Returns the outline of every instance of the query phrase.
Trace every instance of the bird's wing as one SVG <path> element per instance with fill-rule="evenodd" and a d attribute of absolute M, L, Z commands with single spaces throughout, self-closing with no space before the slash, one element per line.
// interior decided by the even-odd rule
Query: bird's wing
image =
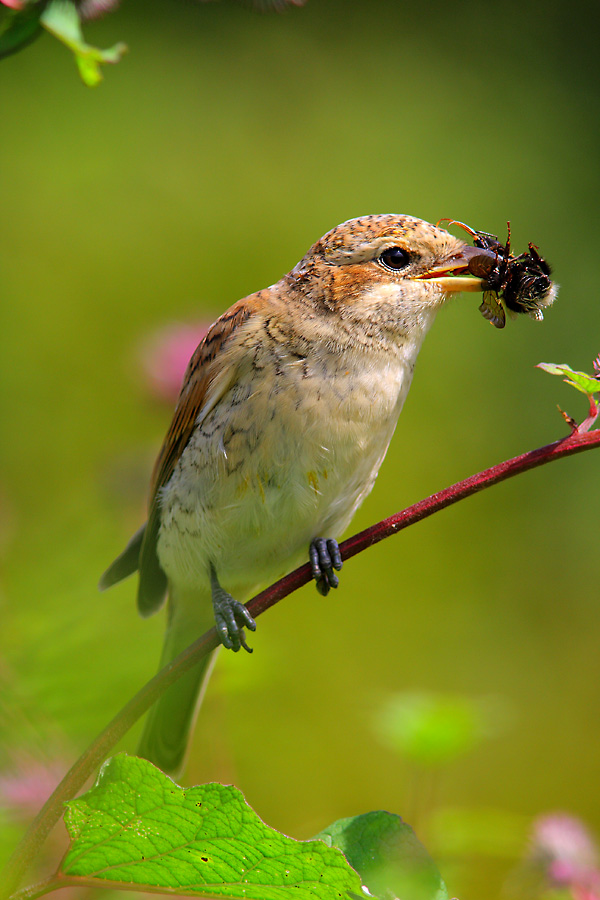
<path fill-rule="evenodd" d="M 167 579 L 159 564 L 156 547 L 160 523 L 160 489 L 168 483 L 194 429 L 201 419 L 212 410 L 235 382 L 238 375 L 238 367 L 232 359 L 224 359 L 224 348 L 231 336 L 250 316 L 256 308 L 255 296 L 237 302 L 214 323 L 194 353 L 188 366 L 172 422 L 156 462 L 152 478 L 149 515 L 140 550 L 139 561 L 140 576 L 138 594 L 138 609 L 142 615 L 147 616 L 159 609 L 164 601 L 167 590 Z"/>

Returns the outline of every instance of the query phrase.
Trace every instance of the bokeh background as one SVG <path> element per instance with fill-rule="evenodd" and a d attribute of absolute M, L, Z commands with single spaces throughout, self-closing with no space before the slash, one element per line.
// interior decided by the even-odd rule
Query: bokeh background
<path fill-rule="evenodd" d="M 533 4 L 315 0 L 281 14 L 259 14 L 239 4 L 143 0 L 86 27 L 86 37 L 102 46 L 125 39 L 131 51 L 94 91 L 81 86 L 70 54 L 47 35 L 0 66 L 2 251 L 1 352 L 1 545 L 0 710 L 4 853 L 52 781 L 156 669 L 164 622 L 137 618 L 133 580 L 98 595 L 97 577 L 143 520 L 146 485 L 173 406 L 156 388 L 161 342 L 174 326 L 207 324 L 237 298 L 277 280 L 323 232 L 349 217 L 372 212 L 405 212 L 433 221 L 448 216 L 503 236 L 510 218 L 515 249 L 534 241 L 553 265 L 561 296 L 542 325 L 521 316 L 499 333 L 478 314 L 476 296 L 461 297 L 442 311 L 421 353 L 413 387 L 375 490 L 353 522 L 354 531 L 486 466 L 565 434 L 557 404 L 581 420 L 586 398 L 533 367 L 544 360 L 587 370 L 600 350 L 600 305 L 597 294 L 599 89 L 596 4 L 586 2 Z M 222 654 L 197 730 L 185 782 L 233 781 L 266 822 L 296 837 L 308 837 L 339 817 L 384 807 L 413 823 L 460 900 L 499 896 L 519 859 L 536 815 L 564 809 L 600 831 L 600 599 L 598 585 L 599 455 L 594 451 L 521 476 L 446 511 L 348 562 L 337 594 L 324 599 L 308 586 L 260 619 L 252 657 Z M 122 745 L 133 752 L 135 734 Z"/>

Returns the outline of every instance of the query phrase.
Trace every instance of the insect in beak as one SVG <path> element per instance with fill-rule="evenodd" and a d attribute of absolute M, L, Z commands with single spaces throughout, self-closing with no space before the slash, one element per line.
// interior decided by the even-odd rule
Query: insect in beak
<path fill-rule="evenodd" d="M 422 280 L 439 285 L 445 292 L 486 291 L 485 276 L 494 266 L 497 256 L 491 251 L 466 245 L 461 252 L 443 264 L 435 267 L 421 275 L 414 276 L 416 280 Z"/>

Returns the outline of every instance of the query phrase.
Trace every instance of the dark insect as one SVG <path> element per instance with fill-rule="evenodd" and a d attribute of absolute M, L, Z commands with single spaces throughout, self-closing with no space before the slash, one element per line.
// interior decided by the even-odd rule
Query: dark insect
<path fill-rule="evenodd" d="M 550 266 L 540 255 L 537 247 L 530 242 L 528 252 L 515 256 L 510 253 L 510 223 L 508 223 L 508 232 L 506 244 L 502 244 L 495 235 L 476 231 L 460 222 L 451 221 L 472 235 L 474 245 L 482 250 L 481 255 L 473 257 L 468 265 L 470 273 L 484 280 L 486 289 L 480 309 L 482 315 L 498 328 L 504 328 L 506 319 L 501 300 L 510 312 L 527 314 L 539 322 L 543 319 L 543 310 L 552 304 L 556 296 L 556 286 L 552 283 Z"/>

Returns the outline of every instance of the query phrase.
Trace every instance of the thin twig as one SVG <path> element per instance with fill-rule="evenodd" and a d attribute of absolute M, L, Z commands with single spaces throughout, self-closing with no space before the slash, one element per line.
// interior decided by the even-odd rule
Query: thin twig
<path fill-rule="evenodd" d="M 446 507 L 516 475 L 547 463 L 600 446 L 600 429 L 586 432 L 577 432 L 546 446 L 533 450 L 491 467 L 443 490 L 380 522 L 349 538 L 340 545 L 342 559 L 347 560 L 365 549 Z M 310 567 L 308 562 L 259 594 L 248 603 L 249 610 L 255 618 L 288 594 L 310 581 Z"/>
<path fill-rule="evenodd" d="M 73 798 L 122 737 L 166 689 L 219 644 L 213 627 L 165 667 L 134 696 L 92 743 L 68 772 L 34 820 L 9 861 L 0 886 L 0 900 L 8 898 L 18 885 L 25 870 L 35 857 L 44 840 L 61 816 L 64 802 Z M 499 464 L 451 486 L 376 524 L 340 544 L 341 557 L 346 560 L 387 537 L 473 494 L 516 475 L 547 463 L 600 446 L 600 428 L 593 431 L 576 431 L 562 439 Z M 306 563 L 253 598 L 247 605 L 252 616 L 256 618 L 283 598 L 311 580 L 310 564 Z"/>

